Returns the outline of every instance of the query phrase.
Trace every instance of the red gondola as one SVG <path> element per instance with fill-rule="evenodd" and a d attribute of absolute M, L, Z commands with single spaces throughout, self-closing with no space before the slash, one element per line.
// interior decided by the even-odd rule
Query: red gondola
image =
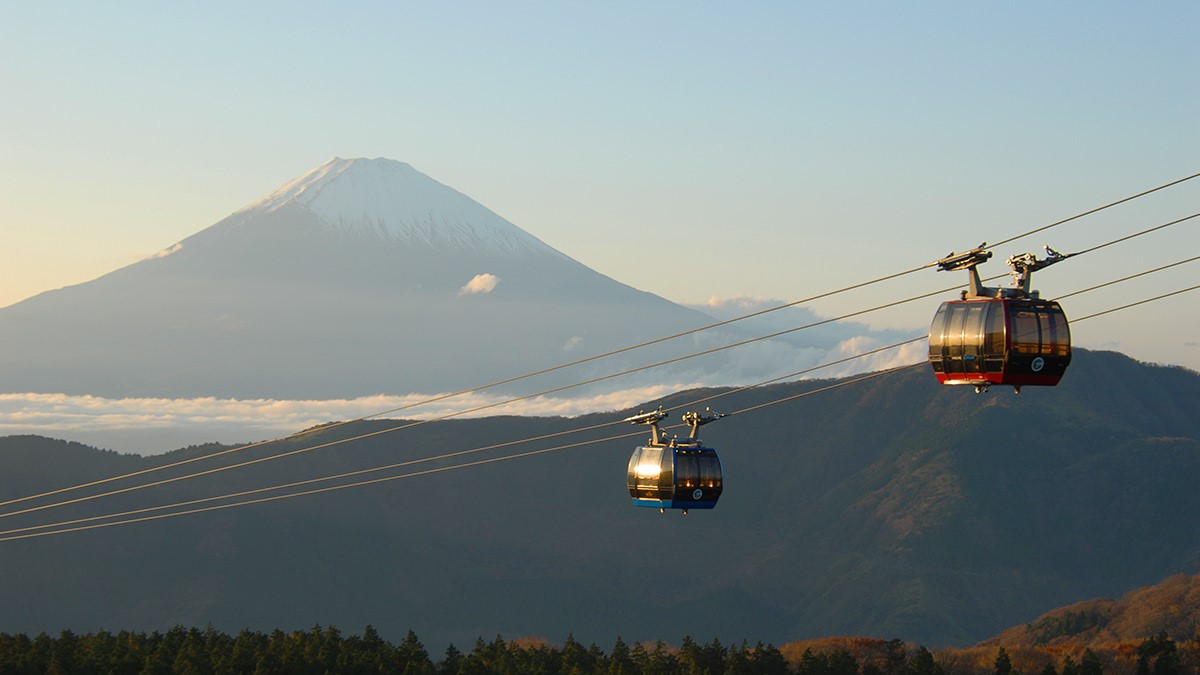
<path fill-rule="evenodd" d="M 973 385 L 978 393 L 994 384 L 1011 385 L 1018 394 L 1023 385 L 1054 386 L 1059 382 L 1071 360 L 1069 323 L 1058 302 L 1040 299 L 1037 291 L 1030 291 L 1031 272 L 1069 257 L 1047 248 L 1047 259 L 1039 261 L 1032 253 L 1016 256 L 1007 260 L 1012 269 L 1016 288 L 990 288 L 982 285 L 976 266 L 992 256 L 981 247 L 964 253 L 950 256 L 937 262 L 939 269 L 945 271 L 968 270 L 970 277 L 970 290 L 964 291 L 960 300 L 944 302 L 935 315 L 929 334 L 930 363 L 939 382 L 949 385 Z"/>

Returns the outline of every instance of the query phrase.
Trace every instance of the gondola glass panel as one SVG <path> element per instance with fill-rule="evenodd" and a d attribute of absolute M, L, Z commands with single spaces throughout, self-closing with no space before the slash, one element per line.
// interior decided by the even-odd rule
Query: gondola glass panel
<path fill-rule="evenodd" d="M 673 483 L 673 466 L 670 448 L 662 447 L 638 447 L 631 457 L 628 469 L 628 487 L 635 502 L 640 499 L 653 500 L 669 499 L 672 491 Z"/>
<path fill-rule="evenodd" d="M 974 303 L 964 307 L 964 312 L 962 340 L 962 350 L 963 372 L 982 372 L 983 368 L 982 350 L 983 344 L 983 311 L 986 304 Z"/>
<path fill-rule="evenodd" d="M 1005 335 L 1005 313 L 1002 303 L 988 302 L 985 321 L 984 346 L 985 372 L 994 373 L 999 373 L 1003 371 L 1005 351 L 1007 351 Z"/>
<path fill-rule="evenodd" d="M 1042 327 L 1042 353 L 1057 356 L 1065 356 L 1069 354 L 1070 344 L 1069 328 L 1065 316 L 1058 305 L 1050 305 L 1041 310 L 1039 317 Z"/>
<path fill-rule="evenodd" d="M 1035 310 L 1029 307 L 1013 306 L 1012 311 L 1012 323 L 1013 349 L 1019 352 L 1034 354 L 1040 352 L 1040 328 Z"/>

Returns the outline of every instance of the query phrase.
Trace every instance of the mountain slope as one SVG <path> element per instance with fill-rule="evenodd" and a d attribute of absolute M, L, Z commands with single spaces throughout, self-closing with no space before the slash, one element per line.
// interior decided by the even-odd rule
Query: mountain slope
<path fill-rule="evenodd" d="M 1067 377 L 1057 388 L 982 395 L 938 385 L 924 366 L 805 397 L 829 381 L 762 387 L 705 403 L 725 413 L 797 397 L 704 427 L 704 439 L 721 451 L 727 485 L 717 509 L 684 517 L 629 506 L 623 475 L 634 439 L 620 440 L 293 500 L 72 535 L 0 543 L 0 632 L 211 624 L 224 630 L 374 625 L 393 637 L 412 627 L 430 644 L 469 644 L 479 635 L 575 637 L 583 641 L 678 639 L 683 635 L 782 642 L 831 635 L 891 636 L 933 645 L 971 644 L 1078 598 L 1112 596 L 1200 566 L 1200 417 L 1200 374 L 1143 364 L 1114 353 L 1079 351 Z M 428 424 L 186 482 L 3 521 L 4 528 L 203 497 L 473 449 L 620 420 L 629 410 L 574 419 L 502 417 Z M 199 448 L 144 459 L 98 452 L 82 460 L 68 444 L 13 437 L 0 439 L 0 500 L 195 455 Z M 196 465 L 206 467 L 388 429 L 394 421 L 370 421 Z M 630 431 L 623 424 L 465 455 L 449 462 L 475 461 Z M 646 405 L 681 405 L 719 390 L 686 391 Z M 392 473 L 439 468 L 438 462 L 406 465 Z"/>
<path fill-rule="evenodd" d="M 83 284 L 46 293 L 0 310 L 0 388 L 7 392 L 55 392 L 109 396 L 331 398 L 380 393 L 439 392 L 473 386 L 711 322 L 705 315 L 619 283 L 572 260 L 472 200 L 401 163 L 389 160 L 335 159 L 156 256 Z M 584 379 L 573 373 L 542 381 L 551 384 Z M 678 353 L 660 348 L 651 357 Z"/>
<path fill-rule="evenodd" d="M 984 644 L 1036 646 L 1066 644 L 1093 646 L 1111 643 L 1141 641 L 1163 633 L 1177 641 L 1194 639 L 1200 632 L 1200 575 L 1177 574 L 1153 585 L 1130 591 L 1117 600 L 1097 599 L 1080 602 L 1045 613 L 1032 622 L 1011 628 L 988 640 Z"/>

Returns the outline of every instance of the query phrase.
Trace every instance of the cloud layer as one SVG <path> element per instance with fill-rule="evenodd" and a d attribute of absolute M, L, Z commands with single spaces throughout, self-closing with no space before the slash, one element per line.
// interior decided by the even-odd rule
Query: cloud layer
<path fill-rule="evenodd" d="M 499 403 L 510 395 L 482 392 L 417 406 L 436 394 L 378 395 L 326 400 L 223 399 L 217 398 L 119 398 L 31 393 L 0 394 L 0 435 L 36 434 L 76 441 L 124 452 L 156 453 L 205 442 L 241 443 L 284 436 L 318 424 L 378 415 L 395 418 L 426 419 Z M 705 386 L 739 386 L 765 382 L 913 338 L 913 332 L 873 331 L 861 324 L 838 322 L 720 352 L 713 356 L 679 362 L 667 370 L 653 369 L 608 382 L 606 392 L 594 387 L 492 407 L 472 415 L 576 416 L 587 413 L 626 409 L 683 389 Z M 720 329 L 691 335 L 688 351 L 699 352 L 766 334 L 819 322 L 821 318 L 806 309 L 790 308 L 733 324 L 738 330 Z M 836 378 L 913 363 L 926 359 L 926 343 L 921 341 L 813 371 L 803 377 Z M 714 298 L 701 309 L 723 320 L 781 304 L 776 301 L 741 297 L 725 299 Z M 578 381 L 645 363 L 651 359 L 632 353 L 624 365 L 597 361 L 594 372 L 581 374 Z M 462 293 L 485 293 L 495 288 L 499 278 L 483 273 L 464 286 Z M 572 351 L 582 347 L 583 340 L 573 337 L 562 349 Z"/>
<path fill-rule="evenodd" d="M 262 440 L 288 435 L 317 424 L 376 415 L 382 411 L 393 411 L 380 416 L 389 418 L 428 419 L 503 402 L 508 396 L 475 393 L 413 408 L 406 408 L 435 397 L 423 394 L 366 396 L 349 399 L 320 400 L 224 399 L 210 397 L 182 399 L 150 398 L 108 398 L 59 394 L 20 393 L 0 395 L 0 435 L 34 434 L 76 441 L 120 451 L 153 454 L 192 444 L 211 442 L 235 443 Z M 545 397 L 497 406 L 464 417 L 479 417 L 487 415 L 574 416 L 590 412 L 623 409 L 676 391 L 678 387 L 666 384 L 566 398 Z"/>

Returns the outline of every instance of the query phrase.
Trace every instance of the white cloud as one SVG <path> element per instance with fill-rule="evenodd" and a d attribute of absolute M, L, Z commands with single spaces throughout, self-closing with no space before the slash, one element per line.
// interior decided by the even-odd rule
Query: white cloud
<path fill-rule="evenodd" d="M 500 281 L 500 278 L 490 273 L 485 273 L 477 275 L 459 290 L 458 295 L 489 293 L 494 290 Z"/>
<path fill-rule="evenodd" d="M 878 371 L 920 362 L 928 358 L 928 344 L 923 340 L 907 344 L 895 349 L 890 349 L 856 359 L 831 369 L 831 373 L 821 377 L 839 377 Z M 876 338 L 867 336 L 859 336 L 843 341 L 829 356 L 829 360 L 833 360 L 850 357 L 884 347 L 886 343 Z"/>
<path fill-rule="evenodd" d="M 163 258 L 175 253 L 183 248 L 182 242 L 180 242 L 149 256 L 150 259 Z"/>
<path fill-rule="evenodd" d="M 723 297 L 713 294 L 703 306 L 711 310 L 738 310 L 739 312 L 752 311 L 767 307 L 772 301 L 766 299 L 761 297 L 746 295 Z M 774 303 L 777 305 L 783 303 Z"/>
<path fill-rule="evenodd" d="M 563 347 L 563 351 L 569 352 L 574 350 L 580 346 L 584 341 L 581 336 L 573 336 L 565 343 Z"/>

